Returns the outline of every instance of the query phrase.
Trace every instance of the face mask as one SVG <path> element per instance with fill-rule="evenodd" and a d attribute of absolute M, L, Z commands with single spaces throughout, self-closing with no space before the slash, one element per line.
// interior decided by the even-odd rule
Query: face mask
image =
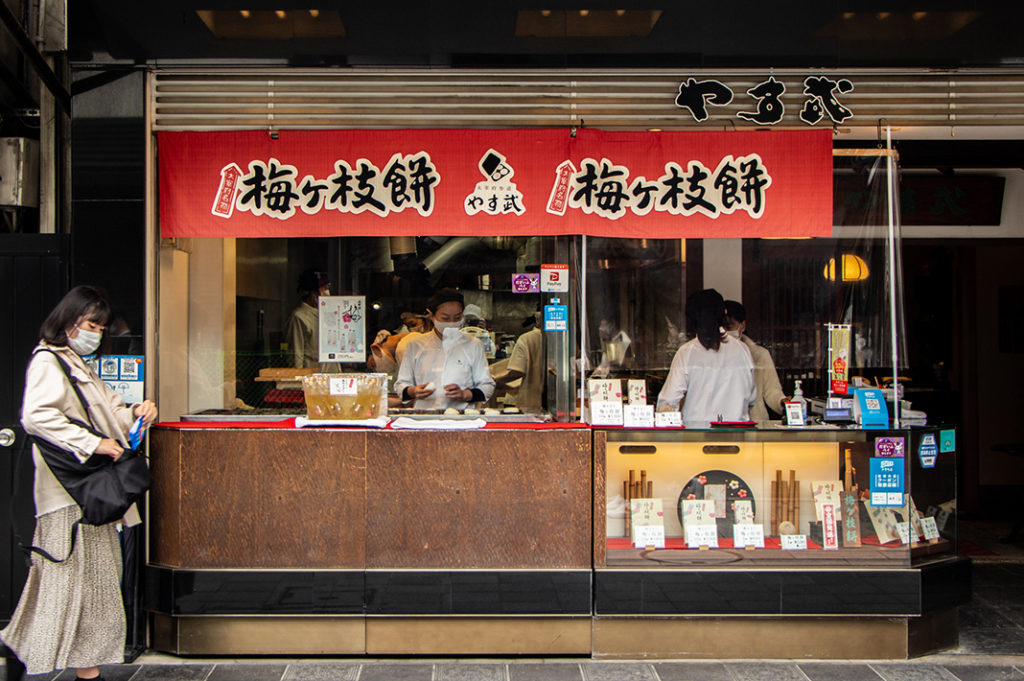
<path fill-rule="evenodd" d="M 102 337 L 102 333 L 82 329 L 78 327 L 78 335 L 74 338 L 68 338 L 67 343 L 70 348 L 78 354 L 82 356 L 91 354 L 99 347 Z"/>
<path fill-rule="evenodd" d="M 375 358 L 375 367 L 377 372 L 391 374 L 397 365 L 395 361 L 388 354 L 384 354 L 381 356 Z"/>
<path fill-rule="evenodd" d="M 447 329 L 458 330 L 463 327 L 463 321 L 451 322 L 446 322 L 434 321 L 434 327 L 441 330 L 442 336 L 445 336 Z"/>
<path fill-rule="evenodd" d="M 725 333 L 730 336 L 734 338 L 739 339 L 740 338 L 741 332 L 737 329 L 733 330 L 729 330 Z"/>

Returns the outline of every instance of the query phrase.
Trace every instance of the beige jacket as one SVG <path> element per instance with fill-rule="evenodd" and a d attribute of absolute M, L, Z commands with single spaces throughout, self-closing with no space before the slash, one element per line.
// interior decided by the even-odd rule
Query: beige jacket
<path fill-rule="evenodd" d="M 768 350 L 757 344 L 745 334 L 741 334 L 741 339 L 750 351 L 754 364 L 754 377 L 757 393 L 757 398 L 750 410 L 750 418 L 755 421 L 766 421 L 771 418 L 768 409 L 781 414 L 784 409 L 782 402 L 786 397 L 783 391 L 774 362 Z"/>
<path fill-rule="evenodd" d="M 68 366 L 89 406 L 89 415 L 96 430 L 118 440 L 127 449 L 127 433 L 134 420 L 131 408 L 126 405 L 121 397 L 104 383 L 76 352 L 65 346 L 53 346 L 41 341 L 34 351 L 27 370 L 21 420 L 26 433 L 38 436 L 75 453 L 84 462 L 95 450 L 102 439 L 70 422 L 69 416 L 85 423 L 89 422 L 72 387 L 53 354 L 40 350 L 47 348 L 57 353 Z M 75 504 L 45 463 L 37 448 L 33 445 L 33 458 L 35 465 L 34 497 L 37 517 Z M 127 525 L 137 524 L 140 520 L 137 508 L 133 506 L 124 517 Z"/>

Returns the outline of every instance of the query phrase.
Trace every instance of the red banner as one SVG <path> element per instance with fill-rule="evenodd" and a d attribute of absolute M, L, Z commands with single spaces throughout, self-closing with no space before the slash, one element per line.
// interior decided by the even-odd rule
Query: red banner
<path fill-rule="evenodd" d="M 715 132 L 611 132 L 581 128 L 574 136 L 566 129 L 454 130 L 376 130 L 280 131 L 274 138 L 266 131 L 204 132 L 162 132 L 158 134 L 160 226 L 162 237 L 278 237 L 398 235 L 564 234 L 656 238 L 712 238 L 832 236 L 832 163 L 830 130 Z"/>

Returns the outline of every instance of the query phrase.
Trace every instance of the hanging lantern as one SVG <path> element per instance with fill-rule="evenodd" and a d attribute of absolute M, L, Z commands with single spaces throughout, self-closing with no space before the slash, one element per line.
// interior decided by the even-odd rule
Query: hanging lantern
<path fill-rule="evenodd" d="M 841 259 L 840 280 L 843 282 L 849 282 L 862 281 L 867 279 L 869 275 L 869 269 L 865 260 L 858 256 L 853 254 L 842 254 Z M 824 277 L 828 280 L 832 282 L 836 281 L 836 258 L 831 258 L 826 266 L 824 270 Z"/>

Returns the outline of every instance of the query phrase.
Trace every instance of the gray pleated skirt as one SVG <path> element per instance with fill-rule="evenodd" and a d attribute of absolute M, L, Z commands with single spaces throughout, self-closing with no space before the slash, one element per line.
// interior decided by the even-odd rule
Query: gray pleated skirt
<path fill-rule="evenodd" d="M 101 526 L 80 525 L 73 555 L 63 563 L 52 563 L 35 554 L 17 607 L 8 626 L 0 632 L 0 637 L 18 656 L 26 666 L 28 674 L 38 674 L 65 668 L 82 668 L 123 662 L 126 627 L 120 587 L 122 568 L 121 549 L 116 525 L 112 523 Z M 38 517 L 33 542 L 59 560 L 67 555 L 70 547 L 70 527 L 81 516 L 78 506 L 69 506 Z"/>

